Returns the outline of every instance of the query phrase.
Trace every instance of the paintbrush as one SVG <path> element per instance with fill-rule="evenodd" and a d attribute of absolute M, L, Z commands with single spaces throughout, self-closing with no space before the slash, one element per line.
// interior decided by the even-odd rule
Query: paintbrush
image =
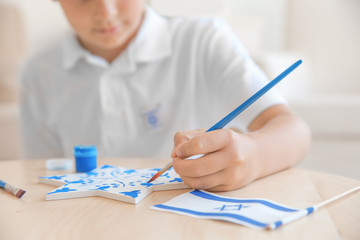
<path fill-rule="evenodd" d="M 20 198 L 24 195 L 26 191 L 15 187 L 1 180 L 0 181 L 0 188 L 2 188 L 7 191 L 9 192 L 18 198 Z"/>
<path fill-rule="evenodd" d="M 225 126 L 241 113 L 262 96 L 272 88 L 290 73 L 299 66 L 302 62 L 302 60 L 299 60 L 296 62 L 288 68 L 278 76 L 253 95 L 234 110 L 206 131 L 207 132 L 223 128 Z M 149 183 L 155 180 L 156 179 L 170 168 L 172 167 L 172 162 L 170 162 L 152 177 L 148 182 Z"/>

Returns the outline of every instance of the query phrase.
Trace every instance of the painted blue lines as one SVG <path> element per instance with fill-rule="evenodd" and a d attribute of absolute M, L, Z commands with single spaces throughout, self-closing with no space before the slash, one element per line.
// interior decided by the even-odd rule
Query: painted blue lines
<path fill-rule="evenodd" d="M 39 177 L 39 181 L 45 183 L 57 186 L 62 186 L 46 195 L 46 200 L 53 200 L 70 198 L 96 196 L 100 196 L 132 203 L 137 203 L 153 191 L 166 190 L 172 189 L 173 184 L 175 189 L 184 188 L 188 188 L 177 175 L 174 170 L 170 171 L 166 175 L 151 183 L 146 183 L 158 170 L 158 168 L 146 169 L 128 169 L 106 165 L 85 173 L 79 173 L 64 175 L 44 177 Z"/>
<path fill-rule="evenodd" d="M 259 229 L 275 229 L 297 217 L 301 217 L 312 212 L 314 209 L 311 207 L 307 209 L 301 209 L 291 208 L 269 200 L 256 198 L 252 199 L 242 199 L 225 197 L 204 191 L 196 190 L 178 196 L 165 203 L 152 206 L 153 209 L 161 210 L 198 218 L 203 218 L 227 221 Z"/>

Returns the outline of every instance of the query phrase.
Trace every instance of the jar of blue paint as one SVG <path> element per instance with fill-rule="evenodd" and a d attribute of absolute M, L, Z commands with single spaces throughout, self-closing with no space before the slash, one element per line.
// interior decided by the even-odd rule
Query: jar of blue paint
<path fill-rule="evenodd" d="M 98 154 L 96 146 L 91 145 L 87 146 L 81 145 L 79 145 L 74 147 L 74 154 L 76 166 L 76 171 L 79 172 L 88 172 L 96 168 L 97 166 L 97 156 Z"/>

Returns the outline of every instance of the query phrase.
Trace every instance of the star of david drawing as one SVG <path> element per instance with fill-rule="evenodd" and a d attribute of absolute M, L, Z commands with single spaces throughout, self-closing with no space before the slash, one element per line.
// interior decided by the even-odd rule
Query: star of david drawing
<path fill-rule="evenodd" d="M 243 208 L 248 208 L 248 206 L 241 204 L 238 204 L 234 205 L 224 205 L 220 208 L 214 208 L 220 211 L 239 211 Z"/>
<path fill-rule="evenodd" d="M 139 202 L 154 191 L 180 189 L 189 188 L 176 173 L 172 168 L 160 176 L 151 183 L 147 183 L 150 178 L 160 170 L 160 168 L 142 169 L 129 169 L 107 165 L 105 165 L 86 173 L 77 173 L 71 174 L 39 177 L 39 182 L 60 187 L 46 194 L 46 200 L 54 200 L 74 198 L 95 196 L 99 196 L 135 204 Z"/>

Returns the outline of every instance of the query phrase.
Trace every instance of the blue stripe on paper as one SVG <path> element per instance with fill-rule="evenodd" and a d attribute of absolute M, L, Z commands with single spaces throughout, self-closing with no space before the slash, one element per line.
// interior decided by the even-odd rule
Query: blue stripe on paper
<path fill-rule="evenodd" d="M 212 195 L 202 191 L 196 190 L 192 191 L 190 193 L 196 196 L 206 199 L 216 201 L 226 202 L 239 203 L 257 203 L 262 204 L 266 206 L 280 211 L 289 212 L 293 212 L 298 211 L 297 209 L 293 209 L 285 207 L 269 202 L 265 200 L 255 199 L 238 199 L 228 198 L 217 196 Z"/>
<path fill-rule="evenodd" d="M 280 219 L 280 221 L 276 221 L 274 224 L 275 227 L 273 228 L 275 229 L 283 225 L 283 223 Z"/>
<path fill-rule="evenodd" d="M 214 217 L 223 217 L 233 219 L 239 221 L 246 222 L 259 227 L 264 228 L 268 225 L 267 224 L 260 222 L 254 220 L 243 216 L 241 215 L 232 214 L 228 213 L 208 213 L 190 210 L 188 209 L 173 207 L 161 204 L 158 204 L 153 206 L 162 209 L 185 213 L 190 214 L 195 216 Z"/>
<path fill-rule="evenodd" d="M 314 207 L 309 207 L 306 209 L 307 211 L 308 216 L 310 214 L 315 210 Z"/>

